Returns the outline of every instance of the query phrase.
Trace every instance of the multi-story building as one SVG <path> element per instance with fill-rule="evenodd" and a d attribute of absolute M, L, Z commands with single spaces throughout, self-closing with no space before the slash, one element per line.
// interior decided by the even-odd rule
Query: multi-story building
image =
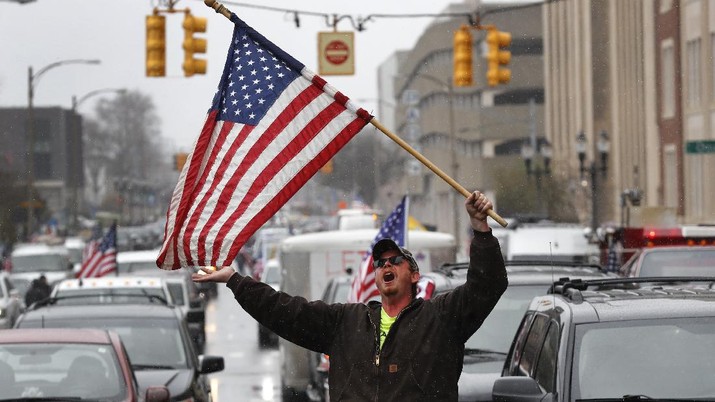
<path fill-rule="evenodd" d="M 395 132 L 468 191 L 476 189 L 491 191 L 498 205 L 499 191 L 515 191 L 511 189 L 500 189 L 494 174 L 506 168 L 520 169 L 518 173 L 524 175 L 524 164 L 520 157 L 520 150 L 525 141 L 543 142 L 543 79 L 541 6 L 504 10 L 505 4 L 483 3 L 475 9 L 484 16 L 480 22 L 483 26 L 494 25 L 498 30 L 511 33 L 511 82 L 493 87 L 487 85 L 486 31 L 472 27 L 474 85 L 461 87 L 453 85 L 453 35 L 462 25 L 470 23 L 466 16 L 437 19 L 426 29 L 413 48 L 388 62 L 393 63 L 398 59 L 399 66 L 395 72 L 393 94 L 381 86 L 380 96 L 390 102 L 396 102 Z M 380 205 L 388 211 L 400 194 L 409 193 L 411 197 L 411 213 L 438 230 L 455 234 L 460 245 L 467 241 L 469 224 L 463 211 L 463 197 L 446 182 L 414 160 L 409 160 L 403 177 L 390 185 L 394 199 L 385 199 L 386 191 L 381 191 Z M 475 13 L 474 1 L 451 5 L 444 13 Z"/>
<path fill-rule="evenodd" d="M 715 6 L 708 0 L 645 0 L 641 1 L 592 0 L 579 2 L 554 2 L 544 6 L 545 47 L 546 131 L 551 134 L 559 173 L 565 180 L 578 181 L 579 169 L 575 148 L 576 133 L 583 131 L 591 147 L 587 147 L 587 159 L 600 162 L 596 146 L 598 133 L 605 131 L 611 141 L 606 176 L 596 175 L 596 184 L 585 188 L 581 196 L 588 200 L 590 191 L 596 190 L 589 207 L 582 209 L 582 215 L 591 214 L 595 223 L 618 222 L 625 225 L 691 223 L 713 223 L 715 218 L 715 182 L 708 176 L 715 168 Z"/>
<path fill-rule="evenodd" d="M 59 224 L 67 224 L 74 212 L 74 208 L 80 202 L 84 184 L 82 148 L 82 132 L 81 117 L 71 111 L 57 107 L 34 107 L 34 144 L 30 159 L 28 156 L 28 108 L 0 108 L 0 142 L 3 146 L 0 162 L 0 170 L 16 175 L 18 185 L 28 185 L 28 161 L 33 160 L 33 177 L 32 182 L 51 217 L 57 220 Z"/>

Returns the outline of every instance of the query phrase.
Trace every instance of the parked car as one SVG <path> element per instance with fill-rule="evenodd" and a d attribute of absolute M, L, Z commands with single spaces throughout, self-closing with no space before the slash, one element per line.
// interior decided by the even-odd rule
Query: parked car
<path fill-rule="evenodd" d="M 49 329 L 38 328 L 0 331 L 0 400 L 33 400 L 38 401 L 63 400 L 96 400 L 116 402 L 160 402 L 169 400 L 169 390 L 161 384 L 150 387 L 141 395 L 125 348 L 120 338 L 116 333 L 104 330 L 90 329 Z"/>
<path fill-rule="evenodd" d="M 660 246 L 662 247 L 644 248 L 639 250 L 621 267 L 620 271 L 624 276 L 637 277 L 692 276 L 715 276 L 715 246 Z"/>
<path fill-rule="evenodd" d="M 492 395 L 495 401 L 587 401 L 668 400 L 715 400 L 715 387 L 712 379 L 713 361 L 710 351 L 715 350 L 715 291 L 712 287 L 715 277 L 704 279 L 681 277 L 659 281 L 657 285 L 646 283 L 653 278 L 611 278 L 585 281 L 565 280 L 555 283 L 552 294 L 535 298 L 529 305 L 513 340 L 500 378 L 495 381 Z"/>
<path fill-rule="evenodd" d="M 224 362 L 223 357 L 198 355 L 190 338 L 184 317 L 174 306 L 154 304 L 113 305 L 111 309 L 104 305 L 58 305 L 46 304 L 24 313 L 16 324 L 15 328 L 95 328 L 111 330 L 119 334 L 126 348 L 141 391 L 145 393 L 149 386 L 157 384 L 167 384 L 171 397 L 171 401 L 183 401 L 187 400 L 210 401 L 210 389 L 206 375 L 223 370 Z"/>
<path fill-rule="evenodd" d="M 22 312 L 24 308 L 24 302 L 20 293 L 9 279 L 9 275 L 3 271 L 0 271 L 0 329 L 5 329 L 12 328 L 15 322 Z"/>
<path fill-rule="evenodd" d="M 587 279 L 605 278 L 609 276 L 597 264 L 581 264 L 576 262 L 558 261 L 549 262 L 539 260 L 535 261 L 505 261 L 509 281 L 509 285 L 497 304 L 477 332 L 470 337 L 465 344 L 463 367 L 458 386 L 460 401 L 490 401 L 493 382 L 499 377 L 514 334 L 526 309 L 533 298 L 547 293 L 554 280 L 565 277 Z M 433 293 L 429 298 L 448 292 L 465 282 L 469 263 L 444 264 L 441 269 L 432 273 L 425 273 L 424 277 L 433 280 L 435 285 Z"/>
<path fill-rule="evenodd" d="M 277 259 L 273 258 L 268 260 L 264 268 L 261 273 L 260 281 L 268 284 L 276 290 L 280 292 L 281 271 L 279 263 Z M 259 346 L 263 348 L 268 347 L 277 347 L 279 337 L 270 330 L 259 323 L 258 326 L 258 340 Z"/>

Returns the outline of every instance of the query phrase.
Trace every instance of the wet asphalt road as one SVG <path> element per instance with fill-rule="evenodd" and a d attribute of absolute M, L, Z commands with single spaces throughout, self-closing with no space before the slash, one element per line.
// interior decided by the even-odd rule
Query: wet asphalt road
<path fill-rule="evenodd" d="M 277 402 L 281 401 L 280 388 L 279 353 L 277 348 L 262 349 L 258 345 L 258 324 L 235 301 L 232 294 L 225 286 L 220 284 L 217 298 L 209 302 L 206 313 L 206 331 L 207 337 L 206 354 L 223 356 L 225 361 L 225 371 L 209 375 L 214 402 L 231 402 L 238 401 L 255 402 L 260 401 Z"/>

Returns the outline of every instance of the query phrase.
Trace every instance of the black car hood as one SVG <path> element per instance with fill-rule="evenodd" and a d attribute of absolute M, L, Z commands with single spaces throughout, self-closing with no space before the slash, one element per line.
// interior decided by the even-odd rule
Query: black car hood
<path fill-rule="evenodd" d="M 193 370 L 187 369 L 171 369 L 169 370 L 135 370 L 135 374 L 140 390 L 140 394 L 144 395 L 148 387 L 153 386 L 166 386 L 172 398 L 185 393 L 190 388 L 193 378 Z"/>

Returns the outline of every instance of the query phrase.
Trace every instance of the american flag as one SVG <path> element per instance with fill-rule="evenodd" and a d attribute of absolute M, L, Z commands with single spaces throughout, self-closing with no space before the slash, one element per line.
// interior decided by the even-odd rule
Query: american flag
<path fill-rule="evenodd" d="M 76 275 L 77 278 L 101 277 L 111 273 L 116 272 L 117 267 L 116 256 L 117 252 L 116 247 L 116 225 L 114 222 L 107 233 L 102 237 L 89 241 L 83 252 L 83 257 L 81 269 Z"/>
<path fill-rule="evenodd" d="M 251 235 L 267 221 L 335 154 L 373 118 L 370 114 L 358 108 L 345 96 L 232 14 L 231 19 L 235 23 L 233 36 L 223 74 L 203 128 L 182 171 L 169 206 L 163 244 L 156 265 L 163 269 L 176 269 L 187 266 L 228 266 Z"/>
<path fill-rule="evenodd" d="M 390 238 L 397 243 L 400 247 L 404 247 L 406 243 L 409 201 L 409 196 L 404 196 L 401 201 L 385 220 L 366 253 L 364 257 L 359 270 L 354 278 L 348 300 L 350 302 L 366 302 L 380 294 L 375 284 L 375 273 L 373 265 L 372 250 L 375 244 L 380 240 L 384 238 Z"/>

